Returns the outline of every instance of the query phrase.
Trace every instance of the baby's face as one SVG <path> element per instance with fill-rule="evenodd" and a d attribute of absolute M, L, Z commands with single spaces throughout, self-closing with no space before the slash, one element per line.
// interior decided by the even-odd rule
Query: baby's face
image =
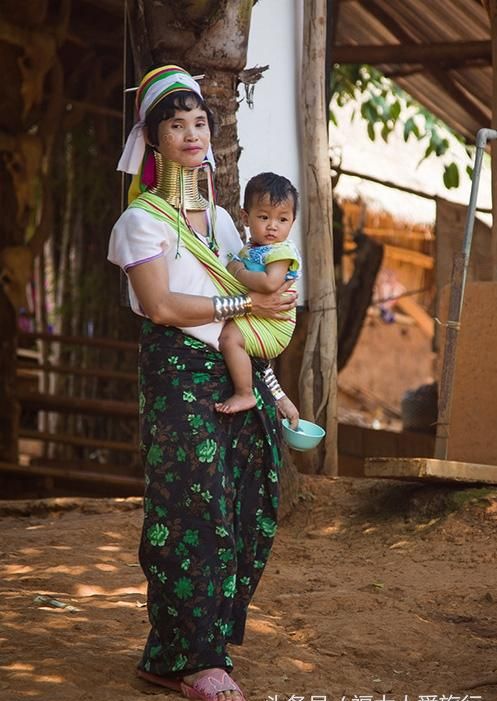
<path fill-rule="evenodd" d="M 244 220 L 244 224 L 249 227 L 251 236 L 251 243 L 258 245 L 268 245 L 282 242 L 286 240 L 289 234 L 294 221 L 294 202 L 290 197 L 276 205 L 271 204 L 269 195 L 265 195 L 252 203 L 248 212 L 243 211 Z"/>

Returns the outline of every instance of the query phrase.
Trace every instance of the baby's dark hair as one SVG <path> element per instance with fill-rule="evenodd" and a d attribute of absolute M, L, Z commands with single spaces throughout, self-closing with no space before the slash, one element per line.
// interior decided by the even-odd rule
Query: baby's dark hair
<path fill-rule="evenodd" d="M 286 177 L 270 172 L 265 172 L 252 177 L 248 182 L 245 189 L 243 208 L 248 212 L 251 207 L 256 201 L 260 201 L 264 196 L 269 195 L 270 202 L 271 206 L 276 206 L 288 199 L 292 199 L 293 203 L 293 214 L 295 218 L 297 212 L 299 200 L 298 191 Z"/>
<path fill-rule="evenodd" d="M 157 147 L 158 143 L 158 130 L 160 122 L 174 118 L 176 111 L 189 111 L 198 108 L 206 112 L 209 127 L 211 134 L 215 134 L 216 128 L 215 122 L 213 114 L 202 98 L 193 91 L 182 90 L 170 94 L 158 103 L 147 115 L 145 119 L 145 123 L 148 131 L 148 137 L 151 144 Z"/>

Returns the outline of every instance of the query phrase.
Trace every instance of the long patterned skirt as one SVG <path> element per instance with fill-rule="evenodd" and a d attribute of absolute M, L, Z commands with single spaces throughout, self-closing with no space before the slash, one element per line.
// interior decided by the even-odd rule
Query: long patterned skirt
<path fill-rule="evenodd" d="M 221 354 L 200 341 L 177 330 L 144 321 L 140 341 L 140 416 L 141 448 L 145 471 L 144 522 L 139 554 L 141 565 L 148 581 L 148 611 L 151 629 L 140 665 L 141 669 L 162 676 L 178 676 L 213 667 L 232 669 L 232 662 L 226 650 L 227 643 L 242 644 L 248 606 L 265 566 L 276 530 L 280 457 L 280 434 L 274 401 L 262 379 L 264 364 L 253 361 L 253 381 L 257 404 L 254 409 L 229 416 L 216 412 L 213 404 L 231 395 L 233 387 Z"/>

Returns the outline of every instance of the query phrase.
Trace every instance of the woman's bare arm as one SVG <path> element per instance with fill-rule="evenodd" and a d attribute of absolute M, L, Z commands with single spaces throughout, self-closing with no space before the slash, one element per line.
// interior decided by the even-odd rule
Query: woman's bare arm
<path fill-rule="evenodd" d="M 131 284 L 145 315 L 155 323 L 167 326 L 193 327 L 202 325 L 212 322 L 214 318 L 214 304 L 211 297 L 172 292 L 169 288 L 169 278 L 165 258 L 158 258 L 151 261 L 137 265 L 127 270 Z M 258 316 L 270 318 L 284 318 L 284 312 L 296 307 L 296 293 L 288 291 L 292 281 L 283 284 L 274 292 L 270 294 L 251 292 L 250 296 L 252 300 L 252 313 Z"/>

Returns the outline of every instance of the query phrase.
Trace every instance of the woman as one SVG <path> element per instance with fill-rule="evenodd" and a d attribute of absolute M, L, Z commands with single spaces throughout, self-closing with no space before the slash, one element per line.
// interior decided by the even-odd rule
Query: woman
<path fill-rule="evenodd" d="M 210 140 L 212 116 L 193 77 L 177 66 L 164 66 L 148 72 L 138 88 L 136 103 L 139 118 L 129 137 L 118 168 L 138 175 L 131 190 L 138 195 L 116 223 L 110 239 L 109 259 L 127 272 L 132 310 L 146 318 L 142 326 L 139 363 L 141 449 L 145 467 L 144 523 L 140 547 L 140 562 L 148 581 L 148 608 L 151 630 L 138 671 L 142 678 L 182 692 L 185 696 L 216 701 L 243 699 L 241 691 L 229 675 L 233 664 L 226 650 L 227 643 L 242 644 L 247 609 L 266 562 L 275 533 L 280 455 L 276 407 L 296 425 L 299 416 L 293 404 L 285 397 L 273 375 L 258 361 L 254 361 L 254 389 L 258 405 L 252 410 L 229 416 L 217 413 L 213 404 L 231 394 L 232 386 L 217 344 L 224 320 L 247 315 L 278 319 L 296 304 L 295 295 L 287 293 L 291 281 L 272 294 L 245 294 L 225 268 L 229 255 L 241 249 L 239 234 L 227 212 L 213 203 Z M 204 199 L 198 188 L 198 174 L 207 168 L 209 199 Z"/>

